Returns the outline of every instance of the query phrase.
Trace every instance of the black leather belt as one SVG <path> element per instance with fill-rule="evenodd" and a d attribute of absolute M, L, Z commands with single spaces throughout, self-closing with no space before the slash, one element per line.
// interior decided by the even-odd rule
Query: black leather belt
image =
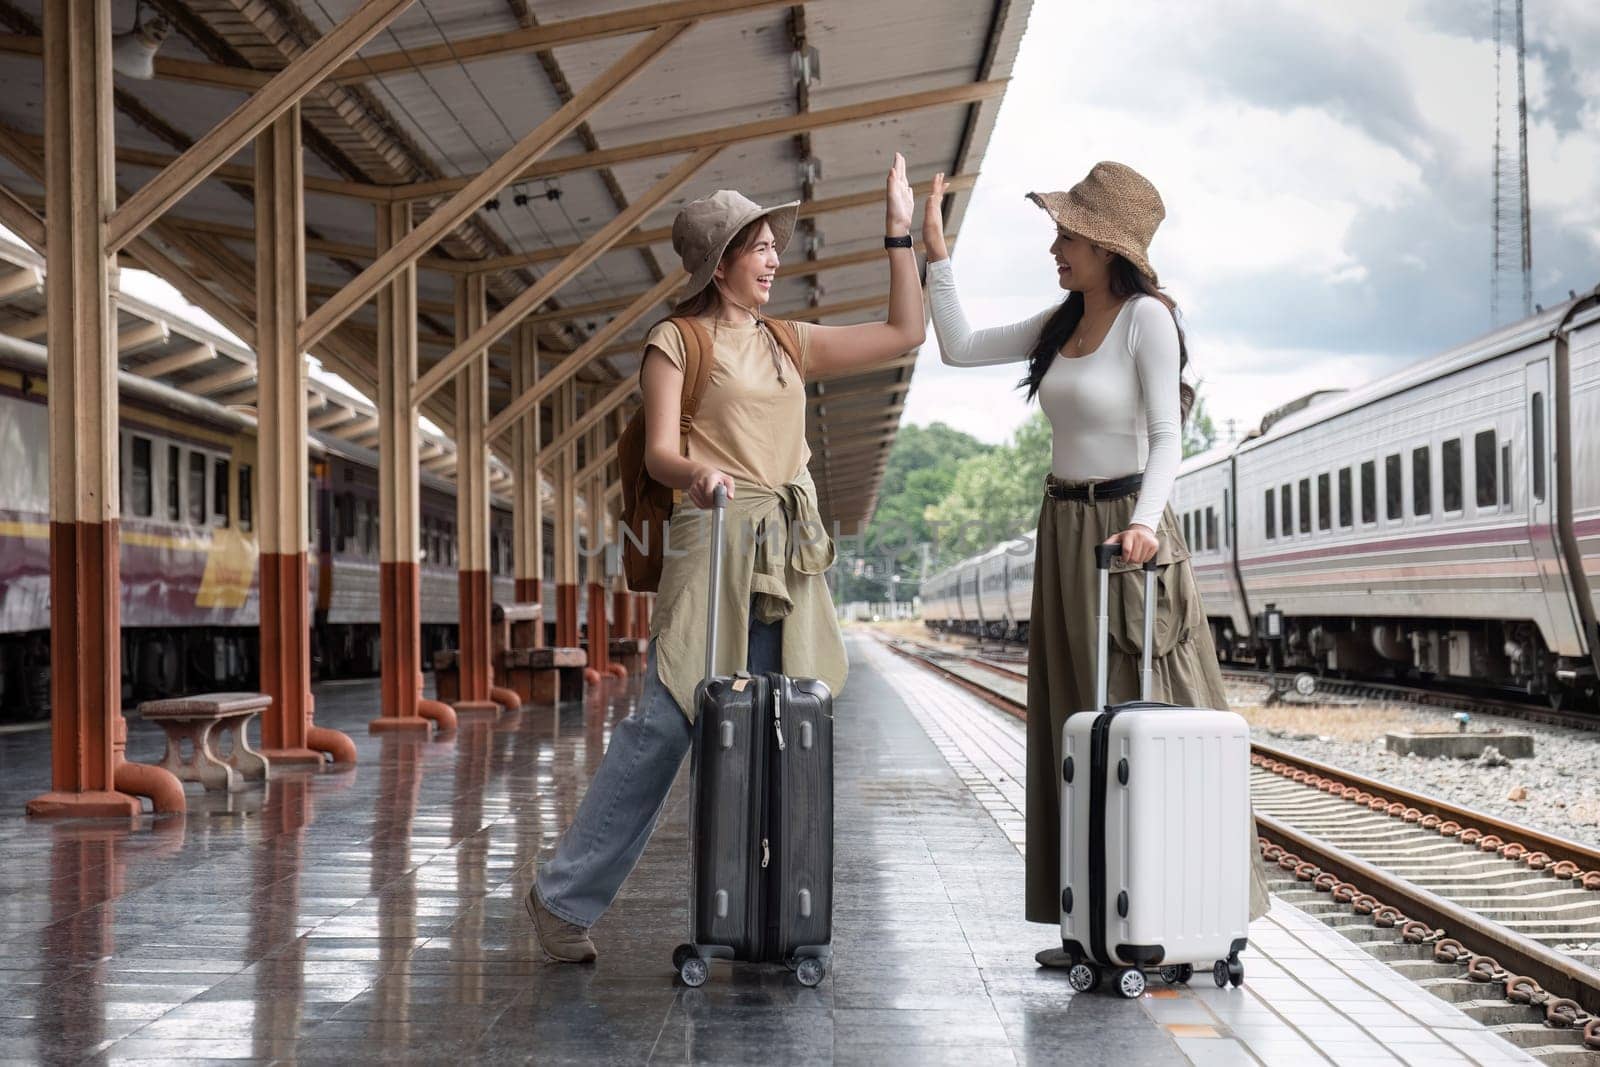
<path fill-rule="evenodd" d="M 1046 477 L 1045 491 L 1052 499 L 1082 501 L 1090 503 L 1120 499 L 1138 493 L 1142 484 L 1142 472 L 1083 485 L 1069 485 L 1058 480 L 1052 475 Z"/>

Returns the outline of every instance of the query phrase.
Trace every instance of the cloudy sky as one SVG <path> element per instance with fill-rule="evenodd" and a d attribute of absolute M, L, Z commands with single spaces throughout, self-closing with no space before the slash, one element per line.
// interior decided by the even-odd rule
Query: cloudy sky
<path fill-rule="evenodd" d="M 1478 335 L 1490 328 L 1491 167 L 1495 109 L 1493 0 L 1212 0 L 1123 0 L 1112 5 L 1035 0 L 1028 29 L 953 259 L 965 305 L 974 326 L 1020 319 L 1060 299 L 1047 249 L 1052 233 L 1043 213 L 1023 198 L 1028 189 L 1066 189 L 1100 159 L 1125 161 L 1149 177 L 1162 193 L 1169 214 L 1152 245 L 1152 260 L 1186 316 L 1192 372 L 1218 425 L 1233 417 L 1242 433 L 1268 409 L 1313 389 L 1357 384 Z M 1600 11 L 1594 0 L 1526 0 L 1534 301 L 1549 304 L 1600 284 Z M 1013 385 L 1020 368 L 958 370 L 942 366 L 932 337 L 918 363 L 904 418 L 919 425 L 941 420 L 991 442 L 1002 440 L 1028 413 Z M 972 404 L 978 383 L 992 390 L 993 403 Z"/>

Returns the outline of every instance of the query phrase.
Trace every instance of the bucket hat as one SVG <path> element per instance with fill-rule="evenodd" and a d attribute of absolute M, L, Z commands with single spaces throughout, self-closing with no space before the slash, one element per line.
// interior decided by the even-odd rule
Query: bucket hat
<path fill-rule="evenodd" d="M 1148 245 L 1166 213 L 1160 195 L 1150 182 L 1132 168 L 1120 163 L 1104 161 L 1096 164 L 1085 178 L 1065 192 L 1028 193 L 1027 197 L 1044 209 L 1057 226 L 1126 258 L 1155 285 L 1158 278 L 1148 259 Z"/>
<path fill-rule="evenodd" d="M 672 245 L 690 278 L 681 296 L 686 298 L 700 292 L 711 282 L 715 270 L 729 244 L 744 226 L 760 218 L 766 218 L 773 232 L 775 249 L 780 253 L 785 249 L 794 231 L 798 215 L 799 200 L 771 207 L 762 207 L 735 190 L 719 190 L 711 195 L 689 202 L 678 213 L 672 226 Z"/>

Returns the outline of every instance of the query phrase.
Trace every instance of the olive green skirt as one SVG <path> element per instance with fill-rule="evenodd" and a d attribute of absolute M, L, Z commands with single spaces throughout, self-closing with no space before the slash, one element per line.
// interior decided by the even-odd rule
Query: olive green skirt
<path fill-rule="evenodd" d="M 1026 919 L 1055 925 L 1060 919 L 1060 802 L 1057 769 L 1061 764 L 1063 727 L 1067 715 L 1095 707 L 1098 582 L 1093 548 L 1128 527 L 1137 501 L 1137 494 L 1110 501 L 1065 501 L 1045 495 L 1039 518 L 1029 641 L 1026 810 Z M 1151 699 L 1187 706 L 1228 708 L 1212 637 L 1189 563 L 1190 552 L 1169 507 L 1158 530 L 1158 585 Z M 1114 703 L 1138 698 L 1143 638 L 1144 578 L 1139 566 L 1114 561 L 1109 596 L 1110 660 L 1108 666 L 1109 700 Z M 1252 818 L 1250 919 L 1266 913 L 1268 891 L 1254 851 L 1255 830 Z"/>

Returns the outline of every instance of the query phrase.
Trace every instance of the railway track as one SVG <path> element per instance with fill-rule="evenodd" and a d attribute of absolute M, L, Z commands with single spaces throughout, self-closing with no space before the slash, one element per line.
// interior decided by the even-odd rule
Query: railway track
<path fill-rule="evenodd" d="M 1252 791 L 1263 857 L 1271 866 L 1274 893 L 1326 922 L 1376 956 L 1554 1067 L 1600 1062 L 1600 849 L 1256 743 L 1252 747 Z M 887 641 L 891 650 L 930 669 L 1021 720 L 1027 716 L 1021 672 L 968 653 L 912 641 Z"/>
<path fill-rule="evenodd" d="M 1376 701 L 1493 715 L 1600 733 L 1600 715 L 1552 708 L 1534 699 L 1484 693 L 1450 687 L 1438 688 L 1359 679 L 1333 678 L 1290 669 L 1278 672 L 1278 687 L 1292 689 L 1303 678 L 1314 688 L 1302 694 Z M 960 646 L 960 652 L 994 666 L 1008 661 L 1025 669 L 1026 656 L 981 643 Z M 1238 683 L 1273 686 L 1272 674 L 1268 671 L 1224 663 L 1221 670 L 1226 680 Z M 955 648 L 942 641 L 938 644 L 914 643 L 946 653 L 955 653 Z M 970 643 L 971 637 L 959 639 Z"/>

